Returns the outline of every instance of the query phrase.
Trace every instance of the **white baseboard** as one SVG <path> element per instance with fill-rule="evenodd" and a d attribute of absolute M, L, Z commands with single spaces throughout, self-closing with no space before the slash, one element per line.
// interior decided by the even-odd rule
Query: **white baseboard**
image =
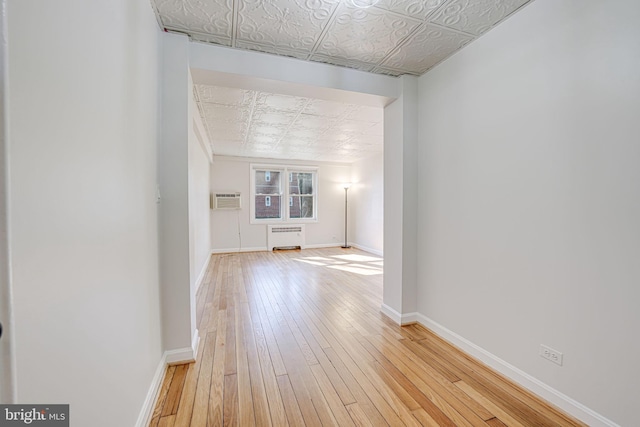
<path fill-rule="evenodd" d="M 261 252 L 268 251 L 268 247 L 251 247 L 247 248 L 237 248 L 215 249 L 211 249 L 211 254 L 238 253 L 241 252 Z M 349 242 L 349 245 L 369 253 L 382 257 L 384 252 L 371 248 L 355 243 Z M 341 247 L 343 243 L 327 243 L 323 244 L 313 244 L 305 245 L 303 249 L 317 249 L 322 248 Z M 208 262 L 203 271 L 205 273 Z"/>
<path fill-rule="evenodd" d="M 211 260 L 211 256 L 208 256 L 206 262 L 205 262 L 201 271 L 197 279 L 196 278 L 195 288 L 195 292 L 197 292 L 202 283 L 205 276 Z"/>
<path fill-rule="evenodd" d="M 238 248 L 216 249 L 212 249 L 210 254 L 238 253 L 241 252 L 259 252 L 268 251 L 267 247 L 250 247 L 248 248 Z"/>
<path fill-rule="evenodd" d="M 339 243 L 327 243 L 325 244 L 317 244 L 305 245 L 304 249 L 317 249 L 324 248 L 339 247 L 342 245 Z"/>
<path fill-rule="evenodd" d="M 350 243 L 350 245 L 366 252 L 383 257 L 383 252 L 384 251 L 375 249 L 356 243 Z"/>
<path fill-rule="evenodd" d="M 149 425 L 158 393 L 164 379 L 168 365 L 188 363 L 195 361 L 200 341 L 199 332 L 197 328 L 192 339 L 192 347 L 165 351 L 162 356 L 157 367 L 137 421 L 135 427 L 146 427 Z"/>
<path fill-rule="evenodd" d="M 196 328 L 193 335 L 192 340 L 192 360 L 189 361 L 192 362 L 190 361 L 195 361 L 197 356 L 199 347 L 200 339 L 199 330 Z"/>
<path fill-rule="evenodd" d="M 401 314 L 389 306 L 385 304 L 381 304 L 381 312 L 392 320 L 396 323 L 400 325 L 401 323 Z"/>
<path fill-rule="evenodd" d="M 620 427 L 619 425 L 585 406 L 523 371 L 505 361 L 425 316 L 418 313 L 413 313 L 416 318 L 417 322 L 428 328 L 450 343 L 476 358 L 520 385 L 573 416 L 593 427 Z"/>
<path fill-rule="evenodd" d="M 417 319 L 418 313 L 415 312 L 402 314 L 397 311 L 386 304 L 382 304 L 381 308 L 381 312 L 392 320 L 396 323 L 403 326 L 416 323 L 418 321 Z"/>
<path fill-rule="evenodd" d="M 194 331 L 194 335 L 192 339 L 192 346 L 178 349 L 170 350 L 166 351 L 165 354 L 166 364 L 170 365 L 177 364 L 189 363 L 195 361 L 200 340 L 199 332 L 197 329 Z"/>
<path fill-rule="evenodd" d="M 166 351 L 161 358 L 157 367 L 147 394 L 135 426 L 138 427 L 146 427 L 149 425 L 156 401 L 158 392 L 164 380 L 167 365 L 166 360 Z"/>

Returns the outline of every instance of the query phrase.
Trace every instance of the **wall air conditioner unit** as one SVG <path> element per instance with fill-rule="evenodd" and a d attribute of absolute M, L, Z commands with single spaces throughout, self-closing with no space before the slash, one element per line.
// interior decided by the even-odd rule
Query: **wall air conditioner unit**
<path fill-rule="evenodd" d="M 305 243 L 305 228 L 304 224 L 299 225 L 267 225 L 267 240 L 268 250 L 271 251 L 275 249 L 294 248 L 304 249 Z"/>
<path fill-rule="evenodd" d="M 218 193 L 212 194 L 211 201 L 211 208 L 215 210 L 236 210 L 241 209 L 241 194 L 242 193 L 238 192 L 228 193 Z"/>

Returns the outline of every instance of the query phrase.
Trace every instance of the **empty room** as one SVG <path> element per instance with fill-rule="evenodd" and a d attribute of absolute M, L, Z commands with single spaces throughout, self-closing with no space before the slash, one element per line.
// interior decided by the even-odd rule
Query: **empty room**
<path fill-rule="evenodd" d="M 274 0 L 117 0 L 106 2 L 2 0 L 0 229 L 0 424 L 48 419 L 71 426 L 195 426 L 220 425 L 637 426 L 640 302 L 640 121 L 640 3 L 633 0 Z"/>

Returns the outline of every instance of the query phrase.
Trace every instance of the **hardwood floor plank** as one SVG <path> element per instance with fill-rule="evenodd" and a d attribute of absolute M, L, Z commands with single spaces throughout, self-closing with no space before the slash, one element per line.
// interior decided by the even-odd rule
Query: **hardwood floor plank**
<path fill-rule="evenodd" d="M 173 427 L 175 424 L 175 415 L 168 415 L 170 416 L 161 417 L 159 422 L 158 427 Z"/>
<path fill-rule="evenodd" d="M 331 382 L 331 381 L 320 364 L 310 366 L 310 368 L 333 414 L 336 421 L 339 426 L 349 426 L 354 425 L 350 416 Z"/>
<path fill-rule="evenodd" d="M 415 384 L 426 397 L 446 415 L 449 419 L 459 426 L 481 426 L 486 427 L 484 420 L 475 414 L 467 407 L 453 396 L 449 394 L 447 390 L 432 377 L 427 374 L 418 363 L 401 352 L 400 348 L 394 346 L 395 342 L 386 340 L 379 336 L 370 336 L 366 338 L 376 346 L 374 347 L 381 349 L 380 354 L 396 367 Z M 429 414 L 433 416 L 437 414 L 433 413 Z"/>
<path fill-rule="evenodd" d="M 236 352 L 235 339 L 229 339 L 225 341 L 225 358 L 224 375 L 231 375 L 236 374 L 237 370 L 236 360 L 237 362 Z M 233 293 L 227 293 L 227 306 L 226 310 L 227 312 L 226 333 L 226 337 L 235 337 L 236 333 L 235 328 L 235 312 L 236 308 L 234 304 Z"/>
<path fill-rule="evenodd" d="M 224 374 L 225 358 L 226 331 L 227 315 L 226 309 L 218 312 L 218 322 L 216 328 L 215 341 L 210 344 L 213 349 L 213 355 L 211 367 L 211 373 L 210 388 L 206 407 L 207 417 L 207 425 L 219 426 L 224 424 L 224 417 L 224 392 L 225 378 Z M 204 371 L 204 364 L 200 369 Z M 192 423 L 195 425 L 203 425 L 199 424 Z"/>
<path fill-rule="evenodd" d="M 245 339 L 251 384 L 252 397 L 256 424 L 262 426 L 268 426 L 272 425 L 267 396 L 263 378 L 262 368 L 260 363 L 255 340 L 254 330 L 258 324 L 253 324 L 248 304 L 244 303 L 239 309 L 241 318 L 243 319 L 243 331 L 245 335 Z"/>
<path fill-rule="evenodd" d="M 440 424 L 431 417 L 423 408 L 419 408 L 419 409 L 412 411 L 414 416 L 422 426 L 431 427 L 438 427 L 442 424 Z"/>
<path fill-rule="evenodd" d="M 277 380 L 280 392 L 282 396 L 284 406 L 288 421 L 290 426 L 304 426 L 305 424 L 303 416 L 298 404 L 297 400 L 289 379 L 288 375 L 282 375 L 277 377 Z"/>
<path fill-rule="evenodd" d="M 193 405 L 195 397 L 195 393 L 200 363 L 197 361 L 189 365 L 189 370 L 185 381 L 183 391 L 178 408 L 175 421 L 175 426 L 180 427 L 188 427 L 190 424 L 191 418 L 193 414 Z M 204 349 L 199 349 L 199 359 L 201 359 L 201 355 Z"/>
<path fill-rule="evenodd" d="M 284 308 L 272 311 L 271 323 L 278 346 L 288 356 L 283 360 L 288 373 L 288 377 L 296 397 L 306 425 L 322 425 L 321 416 L 327 423 L 331 418 L 330 411 L 326 408 L 321 399 L 312 400 L 312 394 L 318 396 L 317 387 L 310 371 L 303 353 L 295 339 L 283 312 Z M 277 296 L 273 294 L 268 281 L 264 281 L 262 290 L 263 296 L 263 301 L 271 301 L 271 306 L 280 308 L 277 302 Z M 264 308 L 268 308 L 267 303 Z"/>
<path fill-rule="evenodd" d="M 476 421 L 482 425 L 481 420 L 492 419 L 494 415 L 467 395 L 453 385 L 458 379 L 456 376 L 454 382 L 445 377 L 436 369 L 422 357 L 410 360 L 412 360 L 416 367 L 415 371 L 428 383 L 433 386 L 433 389 L 466 418 L 471 421 Z M 401 357 L 404 356 L 410 358 L 415 355 L 424 355 L 418 351 L 422 348 L 411 340 L 404 339 L 397 341 L 388 339 L 385 341 L 394 344 L 399 351 Z"/>
<path fill-rule="evenodd" d="M 446 361 L 454 372 L 469 385 L 480 392 L 495 404 L 503 409 L 526 426 L 585 426 L 552 408 L 547 404 L 535 398 L 528 392 L 515 385 L 476 360 L 454 348 L 431 332 L 426 330 L 428 338 L 417 342 L 442 361 Z"/>
<path fill-rule="evenodd" d="M 182 395 L 183 387 L 188 367 L 188 365 L 177 365 L 168 391 L 161 415 L 163 417 L 176 414 L 181 395 Z"/>
<path fill-rule="evenodd" d="M 584 426 L 451 345 L 421 325 L 399 326 L 381 313 L 382 291 L 381 258 L 355 249 L 328 248 L 290 251 L 219 254 L 212 256 L 197 294 L 196 317 L 201 340 L 195 364 L 169 366 L 159 392 L 149 426 L 315 426 L 388 425 L 488 427 Z"/>
<path fill-rule="evenodd" d="M 213 363 L 213 358 L 215 346 L 216 332 L 205 334 L 200 344 L 204 346 L 204 350 L 198 377 L 193 407 L 193 415 L 191 419 L 191 424 L 204 426 L 207 422 L 208 406 L 211 387 L 211 374 Z"/>
<path fill-rule="evenodd" d="M 485 406 L 489 411 L 506 423 L 511 427 L 525 427 L 510 415 L 474 389 L 461 380 L 453 384 L 459 388 L 481 405 Z"/>
<path fill-rule="evenodd" d="M 500 419 L 496 418 L 493 418 L 487 421 L 487 423 L 492 427 L 509 427 L 507 424 L 503 423 Z"/>
<path fill-rule="evenodd" d="M 224 381 L 224 395 L 223 410 L 224 426 L 238 426 L 238 388 L 237 377 L 236 373 L 231 375 L 226 375 Z"/>
<path fill-rule="evenodd" d="M 374 424 L 372 424 L 369 417 L 357 403 L 353 404 L 347 405 L 347 410 L 354 424 L 359 427 L 374 427 Z"/>
<path fill-rule="evenodd" d="M 257 354 L 261 370 L 272 423 L 275 426 L 286 426 L 288 423 L 281 396 L 278 389 L 277 378 L 270 356 L 268 346 L 262 321 L 255 302 L 250 305 L 254 337 Z M 249 301 L 255 301 L 255 296 Z M 255 292 L 248 288 L 248 292 Z"/>
<path fill-rule="evenodd" d="M 251 386 L 248 360 L 241 317 L 236 312 L 235 321 L 235 326 L 236 334 L 235 338 L 236 344 L 236 358 L 237 368 L 238 392 L 239 424 L 243 426 L 255 425 L 255 418 L 252 398 L 251 393 Z M 235 306 L 241 303 L 241 299 L 238 293 L 235 293 Z"/>
<path fill-rule="evenodd" d="M 154 410 L 152 414 L 152 420 L 149 427 L 156 427 L 159 423 L 165 401 L 175 372 L 176 366 L 169 366 L 166 372 L 160 389 L 157 396 L 156 400 L 156 404 Z"/>

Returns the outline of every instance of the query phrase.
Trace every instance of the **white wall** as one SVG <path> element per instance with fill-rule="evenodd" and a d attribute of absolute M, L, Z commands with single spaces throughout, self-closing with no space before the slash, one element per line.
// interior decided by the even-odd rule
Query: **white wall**
<path fill-rule="evenodd" d="M 0 279 L 0 320 L 3 328 L 2 337 L 0 341 L 0 402 L 11 403 L 15 401 L 15 376 L 12 325 L 10 277 L 9 247 L 8 195 L 8 171 L 7 140 L 8 114 L 7 107 L 8 99 L 6 78 L 7 70 L 7 42 L 6 1 L 2 0 L 0 4 L 0 136 Z"/>
<path fill-rule="evenodd" d="M 118 0 L 102 2 L 12 0 L 8 2 L 9 28 L 9 117 L 11 252 L 14 298 L 18 401 L 22 403 L 70 403 L 72 425 L 132 426 L 136 421 L 161 355 L 157 249 L 156 160 L 158 88 L 159 30 L 147 0 Z"/>
<path fill-rule="evenodd" d="M 162 70 L 161 139 L 158 156 L 159 166 L 159 184 L 161 199 L 159 212 L 160 260 L 160 277 L 161 281 L 163 349 L 178 352 L 174 361 L 193 359 L 197 342 L 197 336 L 195 326 L 195 294 L 193 290 L 191 275 L 189 198 L 189 135 L 192 125 L 192 115 L 189 107 L 192 86 L 190 80 L 188 51 L 189 41 L 186 35 L 166 33 L 162 36 L 163 57 Z"/>
<path fill-rule="evenodd" d="M 399 80 L 402 93 L 397 100 L 384 108 L 384 240 L 385 267 L 382 312 L 400 324 L 415 322 L 417 270 L 417 225 L 418 203 L 417 182 L 418 162 L 417 158 L 418 144 L 418 80 L 412 76 L 402 76 Z"/>
<path fill-rule="evenodd" d="M 352 244 L 381 256 L 383 252 L 383 235 L 384 185 L 383 154 L 372 157 L 355 162 L 351 166 L 351 177 L 352 187 L 348 190 L 349 194 L 349 240 Z"/>
<path fill-rule="evenodd" d="M 189 202 L 190 266 L 191 272 L 190 276 L 192 292 L 196 291 L 206 270 L 211 253 L 210 228 L 210 204 L 209 200 L 210 194 L 209 188 L 210 172 L 210 148 L 208 149 L 209 142 L 202 126 L 195 102 L 191 99 L 190 107 L 192 118 L 192 125 L 189 129 L 189 139 L 188 143 L 189 157 Z M 191 96 L 193 99 L 193 91 L 190 91 Z"/>
<path fill-rule="evenodd" d="M 640 57 L 637 45 L 640 38 L 640 3 L 634 0 L 602 1 L 537 0 L 420 79 L 419 262 L 419 310 L 422 314 L 573 399 L 621 425 L 637 425 L 640 342 L 636 339 L 640 328 L 640 264 L 637 259 L 640 252 L 640 121 Z M 546 344 L 564 353 L 564 366 L 560 367 L 537 356 L 540 344 Z M 607 422 L 588 419 L 595 425 Z"/>
<path fill-rule="evenodd" d="M 211 170 L 211 192 L 242 192 L 242 209 L 237 211 L 229 211 L 217 210 L 211 211 L 211 242 L 213 251 L 266 250 L 267 244 L 266 224 L 250 224 L 250 167 L 251 163 L 264 164 L 288 164 L 312 166 L 318 166 L 318 223 L 306 223 L 306 246 L 340 245 L 343 241 L 344 233 L 344 190 L 340 185 L 350 180 L 351 173 L 349 165 L 345 165 L 296 161 L 285 161 L 269 159 L 256 159 L 225 157 L 215 157 Z"/>

